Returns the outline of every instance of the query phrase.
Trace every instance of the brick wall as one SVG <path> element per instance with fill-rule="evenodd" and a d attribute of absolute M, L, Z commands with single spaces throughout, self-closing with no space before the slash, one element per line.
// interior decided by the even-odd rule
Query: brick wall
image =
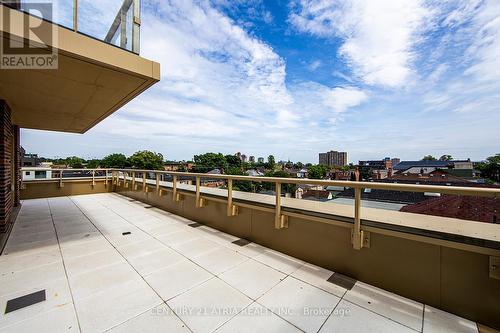
<path fill-rule="evenodd" d="M 14 154 L 14 161 L 15 170 L 14 168 L 15 175 L 14 180 L 15 178 L 14 187 L 14 207 L 20 206 L 20 198 L 21 176 L 21 163 L 23 155 L 20 144 L 20 129 L 18 125 L 14 125 L 12 130 L 13 134 Z"/>
<path fill-rule="evenodd" d="M 0 232 L 5 232 L 8 228 L 8 224 L 10 223 L 12 210 L 14 203 L 14 199 L 12 193 L 12 150 L 14 141 L 13 128 L 11 121 L 11 112 L 6 102 L 0 99 Z"/>

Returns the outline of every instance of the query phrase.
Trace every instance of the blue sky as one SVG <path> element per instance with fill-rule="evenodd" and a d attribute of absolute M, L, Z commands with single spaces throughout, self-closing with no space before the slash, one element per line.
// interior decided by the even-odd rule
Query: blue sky
<path fill-rule="evenodd" d="M 141 55 L 161 63 L 162 81 L 84 135 L 22 130 L 22 143 L 26 150 L 49 157 L 75 155 L 92 158 L 115 152 L 130 154 L 137 150 L 148 149 L 160 152 L 168 159 L 191 159 L 194 154 L 213 151 L 261 156 L 274 155 L 279 159 L 317 163 L 318 151 L 348 150 L 350 161 L 381 158 L 388 156 L 406 159 L 418 159 L 427 154 L 450 154 L 457 158 L 483 159 L 500 151 L 500 1 L 490 1 L 330 0 L 231 0 L 194 1 L 188 0 L 142 1 Z M 81 0 L 80 4 L 90 14 L 83 25 L 86 32 L 101 36 L 119 1 L 94 4 L 91 0 Z M 106 6 L 106 11 L 91 6 Z"/>

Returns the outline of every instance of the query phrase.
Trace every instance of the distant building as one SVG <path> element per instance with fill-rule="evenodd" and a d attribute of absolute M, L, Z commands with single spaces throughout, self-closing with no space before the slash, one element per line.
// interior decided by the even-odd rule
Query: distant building
<path fill-rule="evenodd" d="M 181 163 L 177 162 L 169 162 L 164 164 L 164 170 L 167 171 L 178 171 L 181 166 Z"/>
<path fill-rule="evenodd" d="M 264 158 L 263 157 L 259 157 L 258 159 L 258 163 L 264 163 Z"/>
<path fill-rule="evenodd" d="M 238 152 L 234 155 L 237 157 L 241 160 L 241 152 Z"/>
<path fill-rule="evenodd" d="M 392 158 L 391 160 L 393 168 L 395 166 L 401 162 L 400 158 Z"/>
<path fill-rule="evenodd" d="M 392 176 L 393 168 L 392 160 L 388 157 L 381 160 L 377 160 L 359 161 L 358 165 L 361 172 L 366 176 L 363 177 L 370 177 L 371 179 L 378 180 L 387 178 Z"/>
<path fill-rule="evenodd" d="M 311 200 L 316 201 L 328 201 L 333 199 L 333 197 L 332 192 L 324 190 L 308 190 L 306 191 L 301 193 L 301 199 Z"/>
<path fill-rule="evenodd" d="M 192 169 L 194 165 L 193 163 L 179 162 L 166 162 L 164 165 L 164 170 L 167 171 L 171 171 L 188 170 L 188 171 Z"/>
<path fill-rule="evenodd" d="M 359 161 L 359 164 L 358 164 L 360 168 L 368 168 L 374 170 L 383 170 L 392 169 L 393 167 L 392 160 L 387 158 L 382 160 L 377 160 Z"/>
<path fill-rule="evenodd" d="M 387 179 L 388 182 L 393 182 L 414 184 L 437 185 L 443 185 L 466 186 L 472 186 L 471 181 L 465 178 L 458 177 L 450 173 L 449 174 L 449 170 L 438 169 L 428 173 L 418 173 L 404 172 L 395 174 Z"/>
<path fill-rule="evenodd" d="M 263 174 L 261 171 L 254 169 L 250 169 L 245 172 L 247 176 L 257 177 L 264 176 L 264 172 Z"/>
<path fill-rule="evenodd" d="M 330 166 L 344 166 L 348 164 L 347 156 L 347 152 L 331 151 L 324 153 L 319 153 L 319 164 Z"/>
<path fill-rule="evenodd" d="M 250 156 L 249 159 L 250 164 L 251 163 L 255 163 L 255 156 Z"/>
<path fill-rule="evenodd" d="M 24 153 L 22 157 L 21 164 L 22 167 L 35 167 L 39 165 L 40 161 L 40 160 L 37 154 L 28 154 Z"/>
<path fill-rule="evenodd" d="M 393 167 L 395 172 L 404 173 L 427 174 L 439 169 L 448 171 L 447 172 L 456 176 L 470 178 L 474 176 L 473 163 L 469 160 L 434 161 L 423 160 L 421 161 L 403 161 Z"/>
<path fill-rule="evenodd" d="M 308 174 L 308 170 L 303 168 L 303 169 L 300 170 L 296 172 L 296 177 L 299 178 L 306 178 Z"/>
<path fill-rule="evenodd" d="M 468 220 L 499 224 L 499 218 L 498 213 L 500 210 L 500 201 L 493 198 L 468 196 L 448 195 L 444 195 L 438 197 L 432 198 L 413 204 L 402 207 L 400 211 L 405 212 L 421 214 L 454 218 L 462 220 Z M 481 209 L 477 209 L 477 207 L 481 207 Z"/>
<path fill-rule="evenodd" d="M 51 179 L 52 177 L 52 169 L 49 167 L 27 167 L 30 169 L 21 168 L 22 175 L 22 179 L 23 181 L 28 180 L 32 180 Z"/>
<path fill-rule="evenodd" d="M 247 162 L 247 156 L 244 154 L 242 154 L 241 157 L 240 156 L 242 162 Z"/>

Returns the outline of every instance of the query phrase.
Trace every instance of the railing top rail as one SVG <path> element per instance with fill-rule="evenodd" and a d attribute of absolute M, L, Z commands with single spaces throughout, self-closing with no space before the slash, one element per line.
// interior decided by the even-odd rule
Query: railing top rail
<path fill-rule="evenodd" d="M 46 167 L 48 168 L 42 167 L 22 167 L 21 170 L 24 171 L 86 171 L 90 172 L 95 171 L 112 171 L 116 169 L 106 168 L 80 168 L 76 169 L 70 168 L 54 168 Z"/>
<path fill-rule="evenodd" d="M 391 183 L 374 182 L 323 180 L 316 179 L 298 178 L 262 177 L 235 175 L 225 175 L 198 173 L 179 172 L 158 170 L 128 169 L 112 169 L 113 171 L 142 173 L 143 172 L 181 176 L 228 180 L 228 179 L 245 181 L 264 182 L 291 184 L 316 185 L 329 186 L 337 186 L 364 189 L 364 188 L 384 190 L 390 190 L 408 192 L 426 192 L 461 195 L 489 197 L 500 197 L 500 188 L 478 187 L 467 187 L 434 185 L 430 185 Z"/>

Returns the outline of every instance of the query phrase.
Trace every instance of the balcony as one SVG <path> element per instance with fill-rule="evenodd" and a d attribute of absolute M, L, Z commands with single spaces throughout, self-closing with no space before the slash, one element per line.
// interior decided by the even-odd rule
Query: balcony
<path fill-rule="evenodd" d="M 286 182 L 349 186 L 357 190 L 354 205 L 315 202 L 282 197 L 280 185 L 273 196 L 232 190 L 237 181 L 265 181 L 281 185 L 285 179 L 133 170 L 93 170 L 77 177 L 69 177 L 70 170 L 52 174 L 54 178 L 24 181 L 21 193 L 24 202 L 9 240 L 0 259 L 1 270 L 13 273 L 2 277 L 2 302 L 45 289 L 46 301 L 1 315 L 0 326 L 17 331 L 48 327 L 55 322 L 62 327 L 84 332 L 153 330 L 207 332 L 256 331 L 353 332 L 371 330 L 386 332 L 489 332 L 486 326 L 498 328 L 500 281 L 495 269 L 500 247 L 500 225 L 361 207 L 361 188 L 396 188 L 402 191 L 429 191 L 428 186 L 293 179 Z M 432 192 L 498 198 L 500 190 L 433 186 Z M 207 188 L 208 180 L 225 181 L 225 189 Z"/>
<path fill-rule="evenodd" d="M 32 66 L 16 67 L 10 59 L 18 59 L 6 53 L 1 56 L 0 95 L 12 111 L 12 124 L 25 128 L 83 133 L 145 91 L 160 79 L 160 64 L 139 56 L 140 9 L 138 0 L 126 0 L 122 2 L 81 2 L 75 1 L 53 2 L 59 6 L 47 8 L 48 15 L 41 18 L 31 12 L 24 1 L 0 2 L 0 34 L 3 39 L 1 45 L 9 45 L 15 50 L 26 48 L 43 56 L 52 55 L 50 68 Z M 33 32 L 27 27 L 37 27 Z"/>

